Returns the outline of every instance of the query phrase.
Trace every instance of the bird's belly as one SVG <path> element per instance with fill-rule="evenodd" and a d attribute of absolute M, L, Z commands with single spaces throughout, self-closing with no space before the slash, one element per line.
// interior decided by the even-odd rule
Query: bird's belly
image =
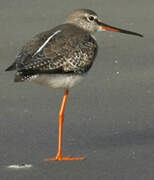
<path fill-rule="evenodd" d="M 62 75 L 56 74 L 55 75 L 51 74 L 43 74 L 38 76 L 31 81 L 33 81 L 40 84 L 45 85 L 49 87 L 56 88 L 71 88 L 78 84 L 83 78 L 83 75 L 79 75 L 63 74 Z"/>

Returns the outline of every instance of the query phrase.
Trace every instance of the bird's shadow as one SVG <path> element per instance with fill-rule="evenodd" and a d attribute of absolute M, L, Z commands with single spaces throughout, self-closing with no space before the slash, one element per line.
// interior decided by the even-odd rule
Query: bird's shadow
<path fill-rule="evenodd" d="M 132 130 L 125 132 L 109 135 L 105 135 L 104 137 L 100 135 L 96 134 L 89 134 L 87 138 L 85 138 L 84 142 L 86 146 L 87 149 L 87 147 L 90 149 L 105 149 L 117 147 L 124 147 L 136 145 L 141 146 L 149 144 L 154 144 L 154 129 L 150 128 L 152 129 L 147 128 L 149 129 L 136 130 Z"/>

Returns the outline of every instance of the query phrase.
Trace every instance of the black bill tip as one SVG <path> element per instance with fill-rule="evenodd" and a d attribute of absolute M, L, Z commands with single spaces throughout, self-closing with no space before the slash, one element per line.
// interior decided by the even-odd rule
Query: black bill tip
<path fill-rule="evenodd" d="M 102 28 L 102 30 L 106 31 L 110 31 L 122 33 L 126 34 L 133 35 L 140 37 L 144 37 L 142 34 L 130 31 L 119 28 L 112 26 L 111 26 L 107 24 L 101 23 L 100 22 L 98 23 Z"/>

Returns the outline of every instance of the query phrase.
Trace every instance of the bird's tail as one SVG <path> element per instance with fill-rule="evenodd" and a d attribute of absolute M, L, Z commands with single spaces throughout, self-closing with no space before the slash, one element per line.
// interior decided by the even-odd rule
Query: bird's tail
<path fill-rule="evenodd" d="M 16 62 L 13 63 L 13 64 L 6 69 L 4 70 L 7 71 L 12 71 L 16 69 Z"/>

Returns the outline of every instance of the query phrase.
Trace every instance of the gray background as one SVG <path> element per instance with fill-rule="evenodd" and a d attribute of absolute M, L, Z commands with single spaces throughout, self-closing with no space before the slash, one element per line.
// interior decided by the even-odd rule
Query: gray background
<path fill-rule="evenodd" d="M 94 180 L 154 180 L 154 175 L 154 97 L 153 93 L 154 89 L 154 74 L 153 70 L 154 66 L 154 30 L 154 4 L 153 0 L 86 0 L 62 0 L 0 0 L 0 98 L 0 179 L 5 180 L 47 180 L 51 179 L 78 180 L 83 180 L 87 179 Z M 79 155 L 87 157 L 85 161 L 69 162 L 51 162 L 47 163 L 42 161 L 45 158 L 55 156 L 57 149 L 57 133 L 58 122 L 57 117 L 59 108 L 63 94 L 63 90 L 56 90 L 30 83 L 13 83 L 14 72 L 4 72 L 5 68 L 12 63 L 17 52 L 24 43 L 30 39 L 35 34 L 53 27 L 63 22 L 68 13 L 77 8 L 90 8 L 97 12 L 104 21 L 106 23 L 130 30 L 136 31 L 144 34 L 144 38 L 109 32 L 101 32 L 96 34 L 99 46 L 99 52 L 94 65 L 87 77 L 80 85 L 71 90 L 65 117 L 64 134 L 64 153 L 67 155 Z M 21 164 L 23 163 L 32 164 L 34 167 L 28 170 L 8 170 L 6 167 L 11 164 Z"/>

